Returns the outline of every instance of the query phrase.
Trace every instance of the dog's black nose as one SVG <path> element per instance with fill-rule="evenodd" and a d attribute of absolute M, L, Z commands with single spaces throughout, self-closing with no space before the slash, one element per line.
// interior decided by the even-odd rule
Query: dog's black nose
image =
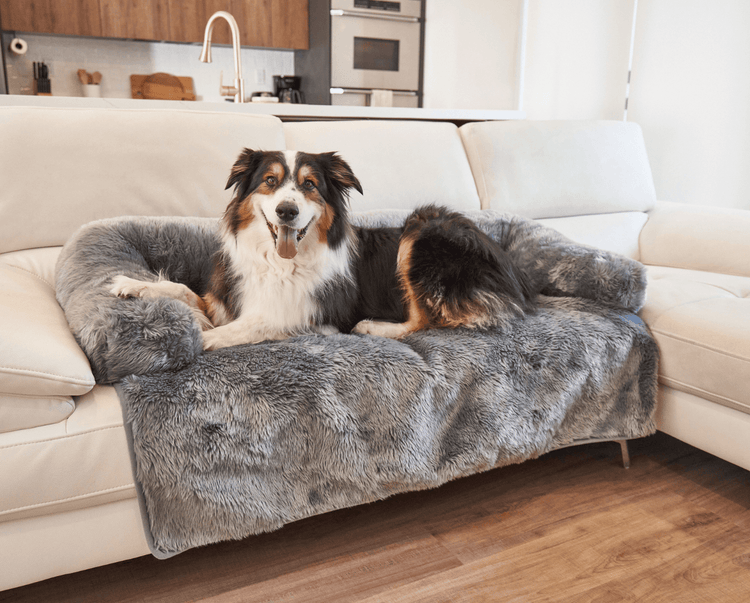
<path fill-rule="evenodd" d="M 299 210 L 297 206 L 293 203 L 289 202 L 283 202 L 278 205 L 276 209 L 276 213 L 279 219 L 284 222 L 290 222 L 294 220 L 299 214 Z"/>

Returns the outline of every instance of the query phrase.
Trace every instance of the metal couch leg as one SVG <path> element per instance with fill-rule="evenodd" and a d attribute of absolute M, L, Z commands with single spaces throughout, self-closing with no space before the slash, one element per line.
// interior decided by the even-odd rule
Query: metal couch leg
<path fill-rule="evenodd" d="M 630 457 L 628 447 L 627 440 L 617 440 L 621 447 L 622 458 L 623 466 L 626 470 L 630 468 Z"/>

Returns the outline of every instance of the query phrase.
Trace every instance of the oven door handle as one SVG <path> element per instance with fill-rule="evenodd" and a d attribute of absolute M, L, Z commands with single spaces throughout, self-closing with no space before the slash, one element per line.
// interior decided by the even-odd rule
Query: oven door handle
<path fill-rule="evenodd" d="M 330 88 L 330 94 L 360 94 L 371 95 L 375 90 L 369 89 L 362 89 L 335 87 Z M 404 91 L 394 90 L 393 92 L 394 96 L 417 96 L 417 93 L 413 91 Z"/>
<path fill-rule="evenodd" d="M 421 20 L 419 17 L 385 14 L 375 14 L 368 12 L 362 12 L 353 10 L 331 9 L 329 15 L 338 17 L 342 16 L 349 17 L 359 17 L 402 22 L 411 23 L 417 23 Z"/>

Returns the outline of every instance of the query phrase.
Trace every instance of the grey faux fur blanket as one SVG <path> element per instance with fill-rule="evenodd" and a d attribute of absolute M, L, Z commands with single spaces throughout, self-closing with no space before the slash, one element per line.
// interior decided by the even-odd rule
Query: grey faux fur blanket
<path fill-rule="evenodd" d="M 114 274 L 154 278 L 158 270 L 200 292 L 207 278 L 210 254 L 217 246 L 214 220 L 126 218 L 97 222 L 82 228 L 64 248 L 57 267 L 58 299 L 100 382 L 121 381 L 118 389 L 131 432 L 135 474 L 145 508 L 154 555 L 168 556 L 195 546 L 267 531 L 304 517 L 383 498 L 399 492 L 434 487 L 457 477 L 527 459 L 579 440 L 633 438 L 653 433 L 658 351 L 649 331 L 635 314 L 644 301 L 644 267 L 632 260 L 575 244 L 535 222 L 489 212 L 467 214 L 516 257 L 543 294 L 538 313 L 489 331 L 437 330 L 417 332 L 400 341 L 360 335 L 309 336 L 202 353 L 199 332 L 186 306 L 172 300 L 116 299 L 105 292 Z M 395 225 L 404 219 L 405 211 L 356 216 L 357 223 Z"/>

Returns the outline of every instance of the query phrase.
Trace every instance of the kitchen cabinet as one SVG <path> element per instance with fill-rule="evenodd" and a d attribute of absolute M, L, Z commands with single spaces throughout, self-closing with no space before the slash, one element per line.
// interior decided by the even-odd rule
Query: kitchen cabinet
<path fill-rule="evenodd" d="M 101 36 L 100 0 L 70 0 L 63 2 L 56 0 L 0 0 L 0 18 L 4 29 L 10 30 L 71 35 L 94 36 Z"/>
<path fill-rule="evenodd" d="M 309 45 L 308 22 L 308 0 L 69 0 L 63 3 L 58 0 L 0 0 L 0 15 L 4 30 L 101 37 L 184 42 L 202 42 L 206 23 L 211 15 L 218 10 L 229 11 L 239 24 L 242 46 L 253 46 L 298 49 L 307 49 Z M 232 39 L 226 21 L 220 20 L 215 25 L 212 37 L 213 43 L 230 44 Z"/>
<path fill-rule="evenodd" d="M 242 45 L 251 46 L 297 49 L 307 49 L 309 45 L 308 22 L 308 0 L 205 0 L 188 4 L 181 0 L 170 0 L 171 24 L 170 39 L 177 41 L 194 42 L 202 42 L 206 23 L 209 17 L 218 10 L 228 11 L 234 16 L 240 30 Z M 212 36 L 212 42 L 228 44 L 232 42 L 229 28 L 224 20 L 216 21 Z"/>
<path fill-rule="evenodd" d="M 169 37 L 169 0 L 100 0 L 102 37 L 150 40 L 163 40 Z"/>
<path fill-rule="evenodd" d="M 169 40 L 183 42 L 202 42 L 207 21 L 214 12 L 221 10 L 227 11 L 234 14 L 231 0 L 205 0 L 194 2 L 186 2 L 182 0 L 169 0 L 170 24 Z M 213 27 L 212 42 L 226 44 L 231 43 L 230 30 L 225 21 L 221 20 Z M 244 35 L 241 42 L 247 43 Z"/>
<path fill-rule="evenodd" d="M 308 0 L 285 0 L 283 1 L 271 1 L 272 10 L 271 15 L 271 46 L 304 50 L 309 48 L 308 15 Z"/>
<path fill-rule="evenodd" d="M 271 46 L 271 24 L 269 2 L 262 0 L 205 0 L 187 3 L 182 0 L 169 0 L 170 8 L 170 40 L 186 42 L 202 42 L 207 21 L 214 12 L 223 10 L 233 15 L 238 24 L 242 44 L 248 46 Z M 231 44 L 231 34 L 228 24 L 223 20 L 219 20 L 215 23 L 212 35 L 212 43 Z"/>

